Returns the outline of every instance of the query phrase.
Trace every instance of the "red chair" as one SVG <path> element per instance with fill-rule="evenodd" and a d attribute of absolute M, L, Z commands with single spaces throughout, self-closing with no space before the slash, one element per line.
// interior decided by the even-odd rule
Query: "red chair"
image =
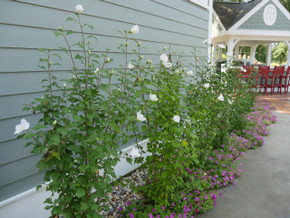
<path fill-rule="evenodd" d="M 264 88 L 264 92 L 266 96 L 267 94 L 268 82 L 268 78 L 270 70 L 270 66 L 259 66 L 258 69 L 258 79 L 260 80 L 259 85 L 259 93 L 261 93 L 261 89 Z"/>
<path fill-rule="evenodd" d="M 282 94 L 282 78 L 284 73 L 285 67 L 286 66 L 275 66 L 273 73 L 273 76 L 271 82 L 271 95 L 273 95 L 275 87 L 279 88 L 278 89 L 278 93 L 280 89 L 280 94 Z"/>
<path fill-rule="evenodd" d="M 282 79 L 284 79 L 284 85 L 283 83 L 282 81 L 282 86 L 284 89 L 284 94 L 288 93 L 288 89 L 290 85 L 290 67 L 289 65 L 286 72 L 287 73 L 283 75 Z"/>
<path fill-rule="evenodd" d="M 246 83 L 252 74 L 254 67 L 255 66 L 247 66 L 243 65 L 242 68 L 245 70 L 242 70 L 241 74 L 242 72 L 242 78 L 246 78 Z"/>

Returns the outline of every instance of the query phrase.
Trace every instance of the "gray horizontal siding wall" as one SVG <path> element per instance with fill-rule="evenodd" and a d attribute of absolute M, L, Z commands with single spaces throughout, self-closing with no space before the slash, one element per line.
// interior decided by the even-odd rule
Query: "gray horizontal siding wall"
<path fill-rule="evenodd" d="M 81 18 L 83 22 L 94 25 L 93 34 L 99 39 L 94 45 L 97 53 L 104 53 L 107 47 L 111 49 L 109 56 L 115 60 L 109 67 L 118 68 L 119 64 L 124 62 L 124 57 L 117 48 L 124 40 L 116 30 L 129 29 L 137 23 L 140 27 L 140 34 L 129 35 L 142 43 L 147 49 L 143 49 L 143 54 L 146 59 L 150 59 L 155 63 L 159 63 L 159 52 L 166 46 L 171 45 L 171 50 L 184 54 L 187 65 L 194 60 L 191 54 L 193 46 L 200 50 L 199 57 L 206 57 L 206 47 L 201 42 L 208 36 L 208 11 L 186 0 L 64 0 L 58 1 L 44 0 L 2 0 L 0 10 L 0 147 L 0 201 L 34 187 L 42 181 L 43 174 L 38 172 L 35 166 L 39 156 L 30 154 L 30 148 L 24 148 L 25 143 L 24 139 L 16 139 L 14 132 L 15 125 L 19 123 L 21 118 L 26 118 L 33 125 L 37 122 L 41 115 L 33 115 L 28 112 L 22 112 L 23 105 L 32 101 L 33 98 L 41 96 L 43 92 L 40 81 L 48 75 L 37 67 L 41 53 L 38 52 L 38 48 L 52 48 L 53 52 L 60 53 L 59 46 L 65 46 L 61 38 L 55 38 L 53 33 L 60 25 L 65 29 L 79 30 L 72 22 L 65 22 L 66 17 L 73 16 L 74 5 L 82 4 L 85 10 Z M 53 72 L 60 77 L 66 77 L 66 71 L 71 69 L 69 58 L 64 58 L 62 67 Z M 70 40 L 74 40 L 77 35 L 72 35 Z M 131 53 L 129 57 L 136 58 Z"/>

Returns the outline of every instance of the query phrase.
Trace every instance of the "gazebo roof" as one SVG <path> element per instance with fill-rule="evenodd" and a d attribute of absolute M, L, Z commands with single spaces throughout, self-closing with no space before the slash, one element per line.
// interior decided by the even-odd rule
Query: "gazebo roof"
<path fill-rule="evenodd" d="M 288 63 L 290 66 L 290 12 L 283 6 L 279 0 L 253 0 L 246 3 L 218 2 L 214 2 L 213 7 L 213 15 L 212 24 L 211 41 L 215 48 L 221 47 L 221 44 L 227 45 L 228 56 L 235 57 L 238 55 L 232 53 L 238 51 L 239 46 L 251 46 L 251 62 L 253 62 L 256 48 L 260 44 L 269 44 L 268 55 L 269 56 L 268 63 L 270 60 L 271 51 L 270 47 L 271 43 L 284 42 L 287 44 L 288 50 Z"/>
<path fill-rule="evenodd" d="M 252 1 L 245 3 L 224 2 L 214 2 L 213 4 L 213 8 L 215 11 L 226 30 L 227 30 L 243 17 L 252 9 L 259 3 L 263 0 L 252 0 Z"/>

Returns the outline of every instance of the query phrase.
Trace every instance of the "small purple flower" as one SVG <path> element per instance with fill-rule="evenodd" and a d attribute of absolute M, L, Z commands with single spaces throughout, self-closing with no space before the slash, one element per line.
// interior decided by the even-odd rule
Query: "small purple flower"
<path fill-rule="evenodd" d="M 205 195 L 204 198 L 207 199 L 209 198 Z"/>
<path fill-rule="evenodd" d="M 176 204 L 172 203 L 172 206 L 175 207 L 175 205 Z"/>
<path fill-rule="evenodd" d="M 132 202 L 128 201 L 126 202 L 127 206 L 131 205 L 131 203 Z"/>
<path fill-rule="evenodd" d="M 123 208 L 121 207 L 117 210 L 122 211 L 123 211 Z"/>
<path fill-rule="evenodd" d="M 155 214 L 156 210 L 154 207 L 152 210 Z"/>

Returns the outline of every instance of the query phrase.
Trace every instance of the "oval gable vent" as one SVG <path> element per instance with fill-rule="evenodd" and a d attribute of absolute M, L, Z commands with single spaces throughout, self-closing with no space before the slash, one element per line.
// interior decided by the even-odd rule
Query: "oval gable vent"
<path fill-rule="evenodd" d="M 266 25 L 271 26 L 276 22 L 277 15 L 277 11 L 275 6 L 271 4 L 269 5 L 267 5 L 264 10 L 263 16 L 264 22 Z"/>

